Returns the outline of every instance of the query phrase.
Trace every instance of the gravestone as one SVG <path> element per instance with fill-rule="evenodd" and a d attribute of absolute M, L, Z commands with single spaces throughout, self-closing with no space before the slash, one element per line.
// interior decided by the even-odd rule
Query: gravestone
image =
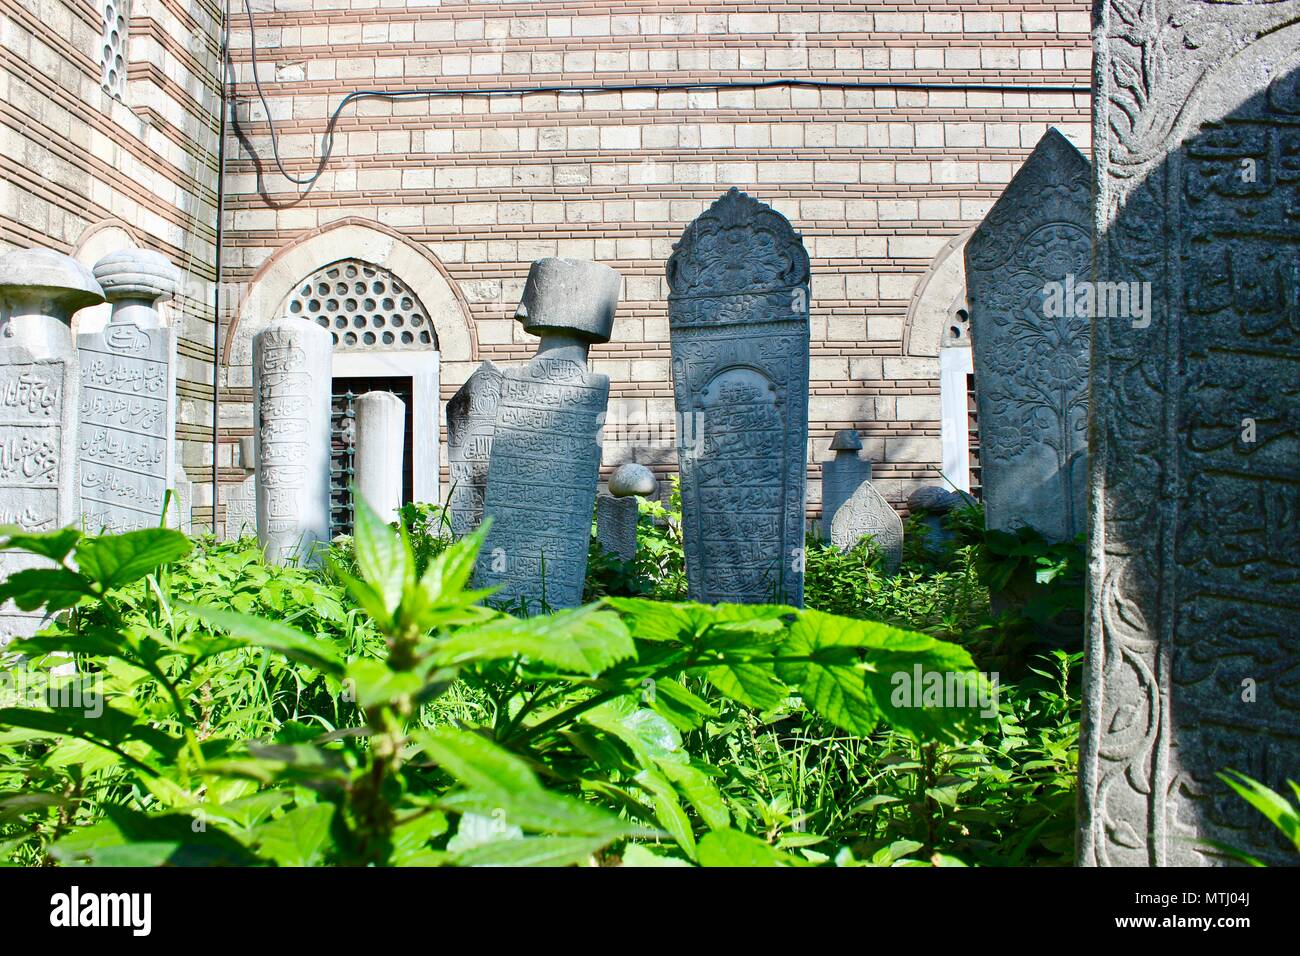
<path fill-rule="evenodd" d="M 257 530 L 256 512 L 255 441 L 253 435 L 239 438 L 239 464 L 245 472 L 245 477 L 238 484 L 225 487 L 224 541 L 233 541 L 249 534 L 255 535 Z"/>
<path fill-rule="evenodd" d="M 627 462 L 615 470 L 608 483 L 609 494 L 597 498 L 597 539 L 605 550 L 626 562 L 635 559 L 637 544 L 638 497 L 651 497 L 657 492 L 658 482 L 653 473 L 643 465 Z"/>
<path fill-rule="evenodd" d="M 834 458 L 822 463 L 822 514 L 821 529 L 823 541 L 831 541 L 831 526 L 836 513 L 862 483 L 871 479 L 872 463 L 858 456 L 863 446 L 860 438 L 855 428 L 836 431 L 830 447 L 835 453 Z"/>
<path fill-rule="evenodd" d="M 799 236 L 779 212 L 732 188 L 687 227 L 668 262 L 669 316 L 688 591 L 694 601 L 751 603 L 773 601 L 803 604 L 803 557 L 808 426 L 809 331 L 809 259 Z M 689 421 L 698 441 L 685 442 L 682 423 Z"/>
<path fill-rule="evenodd" d="M 451 484 L 448 499 L 449 519 L 453 535 L 458 538 L 475 530 L 482 521 L 486 493 L 488 470 L 501 384 L 501 371 L 493 362 L 484 360 L 446 405 L 449 473 Z"/>
<path fill-rule="evenodd" d="M 176 492 L 175 341 L 172 330 L 162 325 L 156 302 L 175 293 L 181 272 L 162 255 L 148 250 L 131 249 L 109 254 L 95 263 L 94 274 L 112 308 L 110 320 L 102 330 L 77 335 L 81 385 L 79 436 L 80 508 L 87 533 L 117 533 L 160 525 L 168 488 Z M 179 502 L 170 504 L 167 525 L 179 527 Z"/>
<path fill-rule="evenodd" d="M 609 340 L 621 282 L 620 275 L 602 264 L 551 257 L 533 262 L 516 316 L 526 331 L 541 337 L 537 353 L 525 366 L 503 371 L 489 467 L 485 512 L 494 522 L 479 557 L 476 576 L 477 587 L 501 586 L 492 600 L 514 606 L 521 600 L 531 612 L 543 604 L 556 609 L 581 604 L 601 456 L 599 437 L 608 400 L 609 378 L 586 370 L 589 345 Z"/>
<path fill-rule="evenodd" d="M 883 566 L 889 574 L 898 569 L 902 557 L 903 535 L 902 521 L 891 505 L 869 480 L 861 484 L 837 511 L 831 522 L 831 543 L 840 550 L 850 550 L 865 538 L 871 538 L 883 557 Z"/>
<path fill-rule="evenodd" d="M 258 538 L 269 562 L 277 563 L 317 563 L 320 549 L 330 541 L 330 385 L 332 337 L 326 328 L 300 319 L 275 320 L 254 337 L 254 412 Z"/>
<path fill-rule="evenodd" d="M 355 425 L 354 458 L 356 491 L 374 511 L 387 521 L 396 521 L 402 504 L 403 490 L 404 451 L 406 407 L 402 400 L 390 392 L 368 392 L 358 397 L 355 403 Z"/>
<path fill-rule="evenodd" d="M 1081 751 L 1078 862 L 1083 865 L 1166 866 L 1221 864 L 1226 859 L 1205 841 L 1226 845 L 1270 863 L 1294 865 L 1294 850 L 1265 817 L 1233 793 L 1216 775 L 1232 768 L 1286 795 L 1300 763 L 1300 487 L 1295 466 L 1300 457 L 1300 98 L 1300 3 L 1210 4 L 1170 1 L 1135 18 L 1132 3 L 1098 3 L 1095 51 L 1096 254 L 1094 279 L 1150 292 L 1147 314 L 1094 321 L 1089 596 Z"/>
<path fill-rule="evenodd" d="M 909 514 L 918 517 L 922 536 L 921 547 L 929 558 L 937 560 L 946 556 L 951 548 L 956 536 L 944 523 L 947 515 L 953 510 L 971 505 L 975 499 L 962 491 L 951 491 L 939 486 L 923 486 L 914 490 L 908 498 Z"/>
<path fill-rule="evenodd" d="M 92 275 L 74 259 L 46 250 L 17 250 L 0 256 L 0 526 L 16 526 L 26 532 L 51 531 L 78 521 L 77 422 L 79 403 L 79 369 L 70 326 L 71 313 L 103 301 L 102 291 Z M 30 636 L 41 625 L 42 615 L 20 611 L 8 601 L 0 607 L 0 646 L 15 636 Z M 0 551 L 0 579 L 20 570 L 49 563 L 31 555 Z"/>
<path fill-rule="evenodd" d="M 966 244 L 965 260 L 980 440 L 981 481 L 987 528 L 1008 531 L 1027 524 L 1052 541 L 1067 541 L 1083 530 L 1086 501 L 1089 316 L 1084 299 L 1075 293 L 1088 287 L 1091 258 L 1089 162 L 1059 131 L 1050 128 Z"/>

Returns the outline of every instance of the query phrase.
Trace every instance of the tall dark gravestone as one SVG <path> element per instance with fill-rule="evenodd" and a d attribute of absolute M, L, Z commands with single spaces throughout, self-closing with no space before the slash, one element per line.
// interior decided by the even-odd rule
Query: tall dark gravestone
<path fill-rule="evenodd" d="M 808 420 L 810 271 L 808 255 L 798 234 L 781 214 L 734 188 L 688 225 L 668 262 L 670 336 L 675 403 L 679 422 L 691 422 L 698 442 L 684 442 L 680 425 L 678 439 L 686 565 L 690 598 L 701 601 L 751 603 L 774 601 L 802 605 Z"/>
<path fill-rule="evenodd" d="M 448 511 L 452 533 L 457 537 L 462 537 L 477 528 L 483 517 L 489 464 L 501 384 L 501 371 L 492 361 L 483 361 L 446 405 L 447 443 L 450 484 Z"/>
<path fill-rule="evenodd" d="M 549 257 L 533 262 L 516 316 L 527 331 L 541 337 L 536 355 L 524 366 L 503 371 L 488 473 L 485 513 L 494 522 L 478 558 L 475 578 L 478 587 L 500 587 L 492 599 L 511 607 L 523 602 L 527 611 L 576 607 L 582 599 L 601 457 L 600 434 L 608 401 L 609 377 L 588 372 L 589 345 L 609 341 L 621 282 L 620 274 L 598 263 Z"/>
<path fill-rule="evenodd" d="M 1096 281 L 1149 288 L 1152 308 L 1145 317 L 1098 319 L 1093 330 L 1089 592 L 1077 862 L 1084 865 L 1171 866 L 1226 863 L 1209 840 L 1272 862 L 1294 862 L 1294 851 L 1263 815 L 1233 793 L 1217 775 L 1235 769 L 1286 795 L 1300 762 L 1300 439 L 1300 2 L 1212 4 L 1182 0 L 1138 4 L 1111 0 L 1098 4 L 1095 39 Z"/>
<path fill-rule="evenodd" d="M 983 496 L 987 527 L 1005 531 L 1029 525 L 1051 541 L 1069 541 L 1085 527 L 1087 477 L 1087 400 L 1091 312 L 1096 303 L 1088 301 L 1091 274 L 1090 163 L 1059 131 L 1050 128 L 967 243 L 965 257 L 980 439 Z"/>

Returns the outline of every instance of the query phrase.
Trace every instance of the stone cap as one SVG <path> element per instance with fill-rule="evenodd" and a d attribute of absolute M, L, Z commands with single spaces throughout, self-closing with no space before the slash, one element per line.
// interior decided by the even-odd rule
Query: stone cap
<path fill-rule="evenodd" d="M 529 333 L 539 335 L 546 331 L 558 331 L 573 334 L 590 342 L 601 343 L 609 341 L 622 278 L 619 273 L 605 265 L 591 261 L 551 257 L 537 260 L 532 263 L 515 317 Z"/>
<path fill-rule="evenodd" d="M 93 271 L 109 302 L 127 299 L 145 299 L 152 301 L 175 294 L 180 284 L 181 272 L 165 256 L 150 250 L 134 248 L 108 254 L 97 261 Z"/>
<path fill-rule="evenodd" d="M 976 503 L 975 499 L 966 492 L 949 490 L 939 486 L 924 486 L 913 491 L 909 497 L 907 503 L 910 512 L 927 512 L 941 514 Z"/>
<path fill-rule="evenodd" d="M 831 451 L 861 451 L 863 445 L 856 429 L 842 429 L 835 433 L 830 447 Z"/>
<path fill-rule="evenodd" d="M 611 476 L 608 483 L 609 492 L 612 496 L 620 498 L 638 495 L 644 497 L 653 496 L 658 489 L 658 482 L 651 470 L 643 465 L 635 463 L 626 463 L 617 467 Z"/>
<path fill-rule="evenodd" d="M 34 297 L 46 297 L 56 302 L 71 313 L 83 308 L 100 304 L 104 301 L 103 290 L 90 271 L 71 257 L 46 249 L 13 250 L 0 257 L 0 298 L 13 301 L 20 301 Z"/>

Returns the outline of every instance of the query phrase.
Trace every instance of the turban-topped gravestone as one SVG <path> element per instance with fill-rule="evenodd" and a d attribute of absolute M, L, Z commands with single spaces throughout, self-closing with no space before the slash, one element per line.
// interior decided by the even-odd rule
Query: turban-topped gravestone
<path fill-rule="evenodd" d="M 624 561 L 630 561 L 635 558 L 637 547 L 637 524 L 639 509 L 638 498 L 654 496 L 658 486 L 657 480 L 648 467 L 635 463 L 625 463 L 615 470 L 608 483 L 609 494 L 597 498 L 597 539 L 606 551 Z"/>
<path fill-rule="evenodd" d="M 609 341 L 622 278 L 615 271 L 595 262 L 547 257 L 532 264 L 516 316 L 526 331 L 541 337 L 536 355 L 524 366 L 503 371 L 490 459 L 485 514 L 494 521 L 477 563 L 476 582 L 479 587 L 499 587 L 493 601 L 530 611 L 578 606 L 582 599 L 601 454 L 599 436 L 608 400 L 609 378 L 588 371 L 587 358 L 590 344 Z"/>
<path fill-rule="evenodd" d="M 693 422 L 699 441 L 685 442 L 685 428 L 678 431 L 686 570 L 690 597 L 699 601 L 753 603 L 775 601 L 802 606 L 808 419 L 809 341 L 809 258 L 799 236 L 782 214 L 733 188 L 687 226 L 668 261 L 669 315 L 675 404 L 679 422 Z"/>
<path fill-rule="evenodd" d="M 1227 863 L 1223 845 L 1271 864 L 1295 865 L 1295 848 L 1266 817 L 1230 789 L 1218 774 L 1236 770 L 1294 800 L 1287 781 L 1300 777 L 1300 495 L 1300 132 L 1300 3 L 1102 2 L 1095 11 L 1096 280 L 1151 295 L 1146 312 L 1097 318 L 1093 324 L 1088 612 L 1080 754 L 1078 862 L 1087 866 L 1185 866 Z"/>
<path fill-rule="evenodd" d="M 872 462 L 860 457 L 859 453 L 863 446 L 856 429 L 845 429 L 835 432 L 830 448 L 835 454 L 832 460 L 822 462 L 822 514 L 821 529 L 823 541 L 831 541 L 831 527 L 836 513 L 864 481 L 869 481 L 872 474 Z"/>
<path fill-rule="evenodd" d="M 0 256 L 0 526 L 15 526 L 24 532 L 45 532 L 76 523 L 79 514 L 77 454 L 77 423 L 80 395 L 78 363 L 70 326 L 72 312 L 103 302 L 103 292 L 91 273 L 73 259 L 48 250 L 18 250 Z M 0 646 L 15 636 L 29 636 L 40 626 L 41 614 L 22 612 L 7 601 L 0 609 Z M 26 554 L 0 551 L 0 579 L 25 568 L 48 565 L 48 561 Z"/>
<path fill-rule="evenodd" d="M 95 264 L 94 273 L 112 307 L 111 319 L 102 330 L 78 335 L 81 384 L 79 451 L 81 512 L 89 533 L 116 533 L 159 525 L 168 488 L 176 492 L 175 339 L 172 330 L 163 326 L 155 303 L 176 292 L 181 272 L 159 253 L 134 248 L 108 254 Z M 180 502 L 171 502 L 169 524 L 179 525 Z"/>

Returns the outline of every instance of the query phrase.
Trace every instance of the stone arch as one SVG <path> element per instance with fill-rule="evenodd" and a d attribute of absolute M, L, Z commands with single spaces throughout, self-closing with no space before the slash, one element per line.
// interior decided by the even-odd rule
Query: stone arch
<path fill-rule="evenodd" d="M 909 356 L 938 359 L 940 388 L 942 471 L 945 478 L 962 491 L 971 491 L 970 419 L 968 405 L 968 376 L 973 373 L 969 334 L 969 305 L 967 299 L 964 253 L 966 245 L 977 226 L 971 226 L 950 240 L 939 252 L 916 289 L 909 306 L 904 329 L 904 353 Z"/>
<path fill-rule="evenodd" d="M 276 317 L 300 282 L 324 267 L 343 259 L 356 259 L 397 275 L 425 306 L 434 329 L 442 362 L 471 362 L 477 359 L 477 343 L 467 303 L 439 260 L 422 247 L 398 233 L 372 222 L 349 218 L 314 231 L 281 248 L 257 271 L 249 282 L 235 318 L 227 330 L 223 346 L 223 365 L 251 365 L 253 335 Z"/>
<path fill-rule="evenodd" d="M 466 301 L 437 258 L 404 236 L 369 221 L 347 219 L 308 234 L 282 248 L 252 277 L 239 303 L 236 317 L 226 332 L 221 356 L 231 384 L 252 386 L 252 337 L 275 318 L 301 316 L 304 321 L 312 321 L 303 305 L 310 298 L 302 293 L 304 285 L 331 274 L 336 269 L 360 269 L 402 288 L 418 306 L 422 328 L 430 334 L 411 343 L 344 343 L 334 350 L 332 363 L 334 379 L 403 378 L 411 379 L 412 491 L 415 501 L 438 501 L 441 409 L 439 390 L 442 363 L 470 364 L 477 356 L 477 344 Z M 380 327 L 368 321 L 365 328 Z"/>

